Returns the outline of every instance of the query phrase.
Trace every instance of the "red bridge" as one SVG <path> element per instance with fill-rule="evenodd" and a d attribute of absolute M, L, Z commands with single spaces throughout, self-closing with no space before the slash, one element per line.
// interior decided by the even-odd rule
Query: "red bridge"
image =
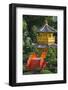
<path fill-rule="evenodd" d="M 32 70 L 34 70 L 38 68 L 42 70 L 42 69 L 46 68 L 46 67 L 48 63 L 47 61 L 46 63 L 46 59 L 45 61 L 47 53 L 48 49 L 47 49 L 45 50 L 41 53 L 41 57 L 38 58 L 36 53 L 31 54 L 28 59 L 27 62 L 27 69 Z"/>

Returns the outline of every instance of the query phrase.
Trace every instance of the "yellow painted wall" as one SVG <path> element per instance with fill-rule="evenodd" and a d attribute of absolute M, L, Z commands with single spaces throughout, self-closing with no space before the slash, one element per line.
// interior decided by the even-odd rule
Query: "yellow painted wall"
<path fill-rule="evenodd" d="M 53 36 L 53 33 L 39 33 L 37 36 L 37 43 L 42 44 L 46 44 L 50 45 L 55 43 L 55 36 Z"/>

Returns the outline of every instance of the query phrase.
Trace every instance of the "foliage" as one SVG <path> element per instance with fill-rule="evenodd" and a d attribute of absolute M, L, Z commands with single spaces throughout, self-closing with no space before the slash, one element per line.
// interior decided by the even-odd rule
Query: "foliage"
<path fill-rule="evenodd" d="M 50 48 L 49 47 L 48 52 L 46 59 L 48 62 L 48 67 L 50 71 L 54 73 L 55 72 L 57 72 L 57 48 Z"/>

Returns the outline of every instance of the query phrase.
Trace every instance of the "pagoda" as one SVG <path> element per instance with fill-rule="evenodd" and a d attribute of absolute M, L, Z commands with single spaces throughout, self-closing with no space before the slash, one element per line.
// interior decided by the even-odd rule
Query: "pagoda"
<path fill-rule="evenodd" d="M 56 40 L 56 34 L 57 32 L 53 27 L 49 26 L 47 20 L 45 20 L 45 25 L 37 31 L 37 47 L 40 48 L 44 48 L 54 46 L 56 46 L 56 42 L 55 44 Z"/>

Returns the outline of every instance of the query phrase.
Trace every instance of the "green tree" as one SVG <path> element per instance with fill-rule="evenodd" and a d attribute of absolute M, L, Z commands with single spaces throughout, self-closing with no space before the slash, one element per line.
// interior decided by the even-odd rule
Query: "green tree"
<path fill-rule="evenodd" d="M 57 72 L 57 48 L 49 48 L 48 53 L 46 59 L 48 62 L 48 69 L 52 72 L 54 73 Z"/>

